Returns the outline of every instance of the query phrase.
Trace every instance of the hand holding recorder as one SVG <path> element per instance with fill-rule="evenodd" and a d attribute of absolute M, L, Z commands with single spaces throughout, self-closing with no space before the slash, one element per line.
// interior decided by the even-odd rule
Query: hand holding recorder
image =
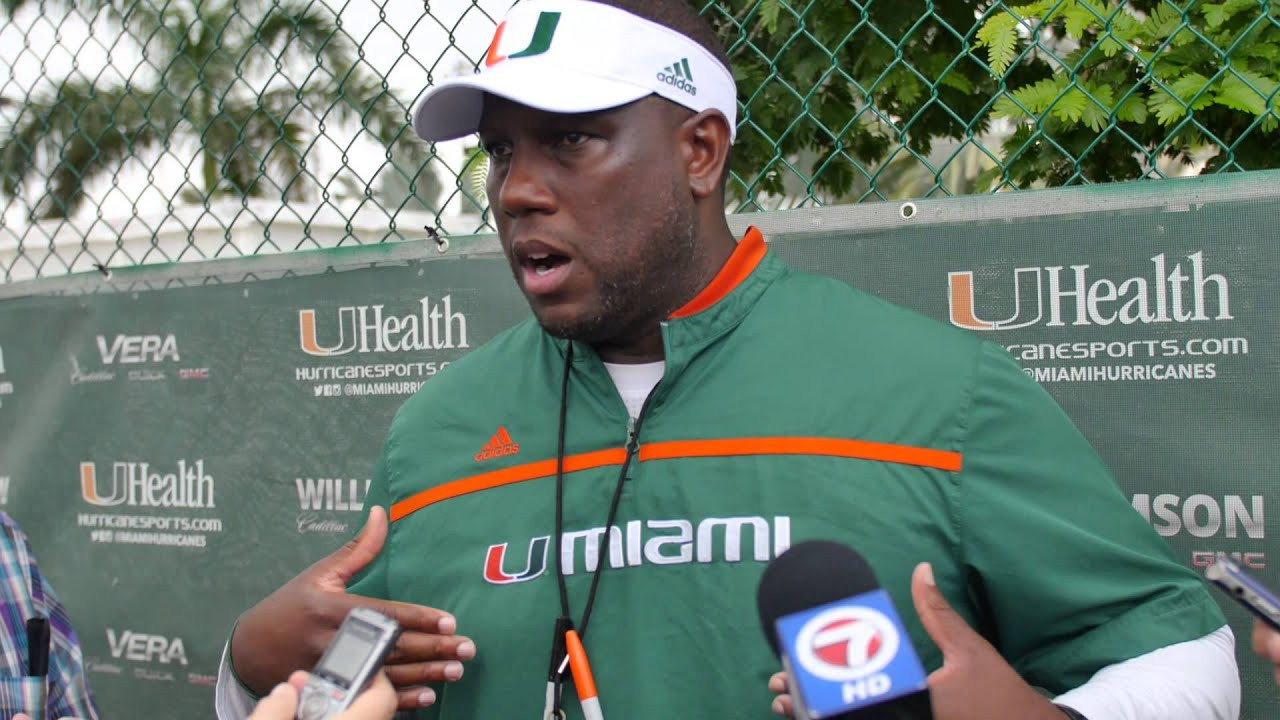
<path fill-rule="evenodd" d="M 365 608 L 354 608 L 349 613 L 300 692 L 297 713 L 298 720 L 333 720 L 354 703 L 356 699 L 382 667 L 384 661 L 402 631 L 396 622 L 383 615 Z"/>
<path fill-rule="evenodd" d="M 378 673 L 371 686 L 357 697 L 351 706 L 333 718 L 333 720 L 390 720 L 396 712 L 396 692 L 384 673 Z M 300 691 L 311 677 L 308 673 L 297 671 L 290 677 L 288 683 L 278 685 L 272 692 L 261 700 L 248 720 L 294 720 L 299 704 Z"/>
<path fill-rule="evenodd" d="M 1255 615 L 1252 634 L 1252 646 L 1255 653 L 1273 664 L 1276 682 L 1280 686 L 1280 597 L 1256 579 L 1250 576 L 1229 557 L 1220 556 L 1206 570 L 1206 578 Z"/>

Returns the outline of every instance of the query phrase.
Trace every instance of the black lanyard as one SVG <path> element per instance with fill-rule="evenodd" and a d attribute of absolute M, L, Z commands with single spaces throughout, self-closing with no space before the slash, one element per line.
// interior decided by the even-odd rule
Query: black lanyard
<path fill-rule="evenodd" d="M 554 714 L 562 715 L 562 695 L 564 672 L 567 656 L 565 645 L 565 632 L 574 628 L 571 615 L 561 549 L 563 538 L 564 469 L 568 392 L 573 356 L 573 344 L 571 340 L 567 344 L 562 381 L 558 431 L 555 500 L 555 544 L 553 548 L 561 612 L 555 623 L 548 680 L 551 685 L 551 707 Z M 640 430 L 653 393 L 651 389 L 627 438 L 624 459 L 616 481 L 597 555 L 597 566 L 594 572 L 580 623 L 576 629 L 584 642 L 602 572 L 607 562 L 611 529 L 616 520 L 617 511 L 631 461 L 638 451 Z"/>

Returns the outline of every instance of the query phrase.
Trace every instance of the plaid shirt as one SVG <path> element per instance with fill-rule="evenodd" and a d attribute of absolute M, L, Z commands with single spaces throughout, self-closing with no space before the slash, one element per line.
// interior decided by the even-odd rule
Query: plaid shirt
<path fill-rule="evenodd" d="M 40 572 L 26 536 L 7 514 L 0 512 L 0 567 L 4 571 L 0 583 L 0 617 L 3 621 L 0 643 L 3 665 L 0 669 L 0 720 L 9 720 L 15 712 L 24 712 L 39 720 L 52 720 L 69 717 L 97 720 L 99 716 L 87 683 L 82 652 L 65 610 Z M 27 677 L 28 650 L 25 621 L 34 617 L 48 617 L 50 625 L 50 645 L 46 708 L 39 708 L 39 697 L 47 691 L 40 680 Z"/>

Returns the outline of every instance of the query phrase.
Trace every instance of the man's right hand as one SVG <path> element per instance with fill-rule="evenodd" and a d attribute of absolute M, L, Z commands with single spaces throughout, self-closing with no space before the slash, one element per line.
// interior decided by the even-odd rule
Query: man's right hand
<path fill-rule="evenodd" d="M 398 622 L 403 630 L 383 669 L 397 688 L 399 706 L 404 709 L 422 708 L 435 702 L 435 693 L 426 683 L 458 680 L 464 674 L 461 661 L 473 659 L 476 651 L 473 641 L 455 634 L 456 622 L 452 614 L 420 605 L 374 599 L 347 593 L 347 582 L 378 555 L 386 539 L 388 524 L 384 508 L 374 506 L 360 534 L 330 556 L 320 560 L 241 615 L 231 638 L 231 660 L 237 677 L 258 695 L 265 695 L 277 684 L 285 681 L 293 670 L 314 667 L 350 609 L 363 606 L 382 613 Z"/>

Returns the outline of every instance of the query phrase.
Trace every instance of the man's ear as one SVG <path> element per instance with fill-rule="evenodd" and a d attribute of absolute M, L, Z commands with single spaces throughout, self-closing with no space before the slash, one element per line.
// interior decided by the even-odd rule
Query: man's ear
<path fill-rule="evenodd" d="M 707 198 L 722 191 L 722 179 L 726 170 L 731 142 L 728 120 L 719 112 L 714 110 L 706 110 L 687 119 L 680 128 L 681 142 L 691 194 L 698 199 Z"/>

